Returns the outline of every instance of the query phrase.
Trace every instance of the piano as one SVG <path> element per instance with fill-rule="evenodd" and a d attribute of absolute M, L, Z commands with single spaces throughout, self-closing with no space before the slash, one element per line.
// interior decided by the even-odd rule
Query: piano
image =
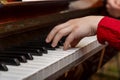
<path fill-rule="evenodd" d="M 80 80 L 85 80 L 89 77 L 101 67 L 115 55 L 118 51 L 106 45 L 102 45 L 97 42 L 96 36 L 88 37 L 83 38 L 77 46 L 68 50 L 64 51 L 62 46 L 64 42 L 65 38 L 61 40 L 56 48 L 52 48 L 50 44 L 46 43 L 45 44 L 45 39 L 50 30 L 56 25 L 64 22 L 70 19 L 90 15 L 99 15 L 101 14 L 103 10 L 103 6 L 94 7 L 87 9 L 71 11 L 69 11 L 68 4 L 69 6 L 69 1 L 41 1 L 43 2 L 37 1 L 38 2 L 34 1 L 35 2 L 21 2 L 1 3 L 0 12 L 0 19 L 1 17 L 0 24 L 0 80 L 77 80 L 82 79 Z M 35 12 L 38 11 L 38 13 Z"/>

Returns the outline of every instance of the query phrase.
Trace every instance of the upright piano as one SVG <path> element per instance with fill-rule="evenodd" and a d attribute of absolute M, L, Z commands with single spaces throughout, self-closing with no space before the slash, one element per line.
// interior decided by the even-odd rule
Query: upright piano
<path fill-rule="evenodd" d="M 78 45 L 74 48 L 69 49 L 65 51 L 64 51 L 62 46 L 64 43 L 65 38 L 61 39 L 57 47 L 53 48 L 52 48 L 50 44 L 46 43 L 45 44 L 45 39 L 50 30 L 56 25 L 64 22 L 70 19 L 81 17 L 89 15 L 99 15 L 104 12 L 103 11 L 103 6 L 94 7 L 86 9 L 71 11 L 70 12 L 68 6 L 70 1 L 64 0 L 66 1 L 43 1 L 23 2 L 19 2 L 1 3 L 0 6 L 0 80 L 85 80 L 89 77 L 101 67 L 115 55 L 118 51 L 106 45 L 102 45 L 97 42 L 96 36 L 88 37 L 83 38 Z"/>

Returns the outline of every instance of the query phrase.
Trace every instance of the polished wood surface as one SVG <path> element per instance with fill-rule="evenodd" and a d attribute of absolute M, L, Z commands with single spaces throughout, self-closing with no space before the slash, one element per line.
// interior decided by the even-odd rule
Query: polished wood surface
<path fill-rule="evenodd" d="M 0 11 L 0 15 L 1 13 L 0 18 L 0 23 L 11 21 L 17 21 L 15 20 L 30 18 L 39 16 L 48 15 L 54 13 L 56 13 L 62 10 L 64 10 L 68 8 L 69 2 L 67 1 L 38 1 L 22 2 L 17 1 L 15 2 L 1 3 L 0 6 L 1 4 Z"/>

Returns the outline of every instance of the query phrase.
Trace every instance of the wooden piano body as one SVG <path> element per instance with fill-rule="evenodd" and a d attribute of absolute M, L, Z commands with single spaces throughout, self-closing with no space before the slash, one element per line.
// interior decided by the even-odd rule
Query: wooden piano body
<path fill-rule="evenodd" d="M 21 3 L 15 3 L 11 4 L 3 5 L 3 8 L 0 9 L 0 14 L 4 15 L 2 16 L 0 16 L 0 48 L 2 50 L 6 50 L 12 47 L 24 45 L 26 43 L 30 41 L 34 41 L 44 39 L 51 29 L 56 25 L 64 22 L 70 19 L 74 18 L 81 17 L 89 15 L 99 15 L 102 13 L 103 7 L 104 6 L 102 6 L 80 10 L 70 11 L 67 10 L 68 8 L 69 1 L 52 1 L 54 2 L 49 1 L 45 2 L 44 1 L 42 2 L 38 2 L 37 4 L 33 2 Z M 92 37 L 87 39 L 87 38 L 80 43 L 81 47 L 77 48 L 77 52 L 76 50 L 74 54 L 66 55 L 68 56 L 63 58 L 65 59 L 60 59 L 59 62 L 56 62 L 55 62 L 49 66 L 48 66 L 44 69 L 47 70 L 42 72 L 38 71 L 39 72 L 31 75 L 31 76 L 24 78 L 20 78 L 17 80 L 21 79 L 26 80 L 52 80 L 77 80 L 82 79 L 80 80 L 85 80 L 95 72 L 97 71 L 99 65 L 101 68 L 102 66 L 103 65 L 117 53 L 117 50 L 114 49 L 110 47 L 106 47 L 106 45 L 100 45 L 95 37 Z M 13 80 L 17 78 L 4 78 L 4 73 L 7 74 L 7 71 L 5 72 L 0 71 L 0 79 L 5 80 L 3 79 Z M 102 49 L 106 49 L 102 63 L 100 63 L 100 58 Z M 37 6 L 33 6 L 34 3 Z M 89 39 L 91 41 L 85 41 Z M 66 61 L 68 61 L 67 63 L 63 63 Z M 59 66 L 58 67 L 58 63 L 61 65 Z M 10 13 L 9 15 L 5 13 Z M 8 72 L 10 73 L 9 70 L 8 68 Z M 69 59 L 73 59 L 72 61 Z M 38 7 L 37 8 L 37 9 L 34 8 Z M 14 7 L 17 6 L 19 7 Z M 23 12 L 21 11 L 24 10 Z M 83 47 L 82 45 L 83 42 Z M 53 69 L 55 68 L 56 70 Z M 31 9 L 32 7 L 32 11 Z M 12 12 L 11 10 L 12 8 Z"/>

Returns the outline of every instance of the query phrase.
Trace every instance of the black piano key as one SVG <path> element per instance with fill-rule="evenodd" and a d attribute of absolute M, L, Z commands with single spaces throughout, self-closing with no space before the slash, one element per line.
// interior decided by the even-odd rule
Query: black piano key
<path fill-rule="evenodd" d="M 46 53 L 47 55 L 48 52 L 46 48 L 45 47 L 33 46 L 23 46 L 23 48 L 32 49 L 37 49 L 38 52 L 42 53 Z"/>
<path fill-rule="evenodd" d="M 40 56 L 44 55 L 43 54 L 39 49 L 28 49 L 20 47 L 13 47 L 15 48 L 7 49 L 7 51 L 16 51 L 14 52 L 18 51 L 16 52 L 22 52 L 29 53 L 33 55 Z"/>
<path fill-rule="evenodd" d="M 47 54 L 48 52 L 46 48 L 45 47 L 41 47 L 40 50 L 41 52 L 42 50 L 42 52 Z"/>
<path fill-rule="evenodd" d="M 43 46 L 47 48 L 49 50 L 55 50 L 56 47 L 52 47 L 51 44 L 52 43 L 46 43 L 45 41 L 41 43 L 42 45 Z"/>
<path fill-rule="evenodd" d="M 59 41 L 58 44 L 59 46 L 63 46 L 64 42 L 63 44 L 63 41 Z"/>
<path fill-rule="evenodd" d="M 8 65 L 13 65 L 17 66 L 21 64 L 20 63 L 18 59 L 16 58 L 3 57 L 0 57 L 0 62 Z"/>
<path fill-rule="evenodd" d="M 57 46 L 63 46 L 64 42 L 65 42 L 66 36 L 64 37 L 59 41 Z"/>
<path fill-rule="evenodd" d="M 26 59 L 33 60 L 33 56 L 29 53 L 25 52 L 11 51 L 0 51 L 0 54 L 3 54 L 1 53 L 8 55 L 20 55 L 25 56 Z"/>
<path fill-rule="evenodd" d="M 2 53 L 4 54 L 0 53 L 0 57 L 7 57 L 12 58 L 16 58 L 21 62 L 25 62 L 23 63 L 27 62 L 27 60 L 24 56 L 20 55 L 12 54 L 13 55 L 7 54 L 6 54 Z"/>
<path fill-rule="evenodd" d="M 41 42 L 43 41 L 32 41 L 27 43 L 25 43 L 27 44 L 23 46 L 33 46 L 37 48 L 38 47 L 44 47 L 48 50 L 55 50 L 56 46 L 55 48 L 50 45 L 52 44 L 48 43 L 44 42 L 46 41 Z"/>
<path fill-rule="evenodd" d="M 47 50 L 56 50 L 55 47 L 51 47 L 47 46 L 48 47 L 44 46 Z"/>
<path fill-rule="evenodd" d="M 6 65 L 2 63 L 0 63 L 0 71 L 8 71 L 8 69 Z"/>
<path fill-rule="evenodd" d="M 20 49 L 24 49 L 33 50 L 37 50 L 42 56 L 42 53 L 48 53 L 47 49 L 44 47 L 34 46 L 30 46 L 26 45 L 28 46 L 25 45 L 24 46 L 16 47 L 16 48 Z"/>

